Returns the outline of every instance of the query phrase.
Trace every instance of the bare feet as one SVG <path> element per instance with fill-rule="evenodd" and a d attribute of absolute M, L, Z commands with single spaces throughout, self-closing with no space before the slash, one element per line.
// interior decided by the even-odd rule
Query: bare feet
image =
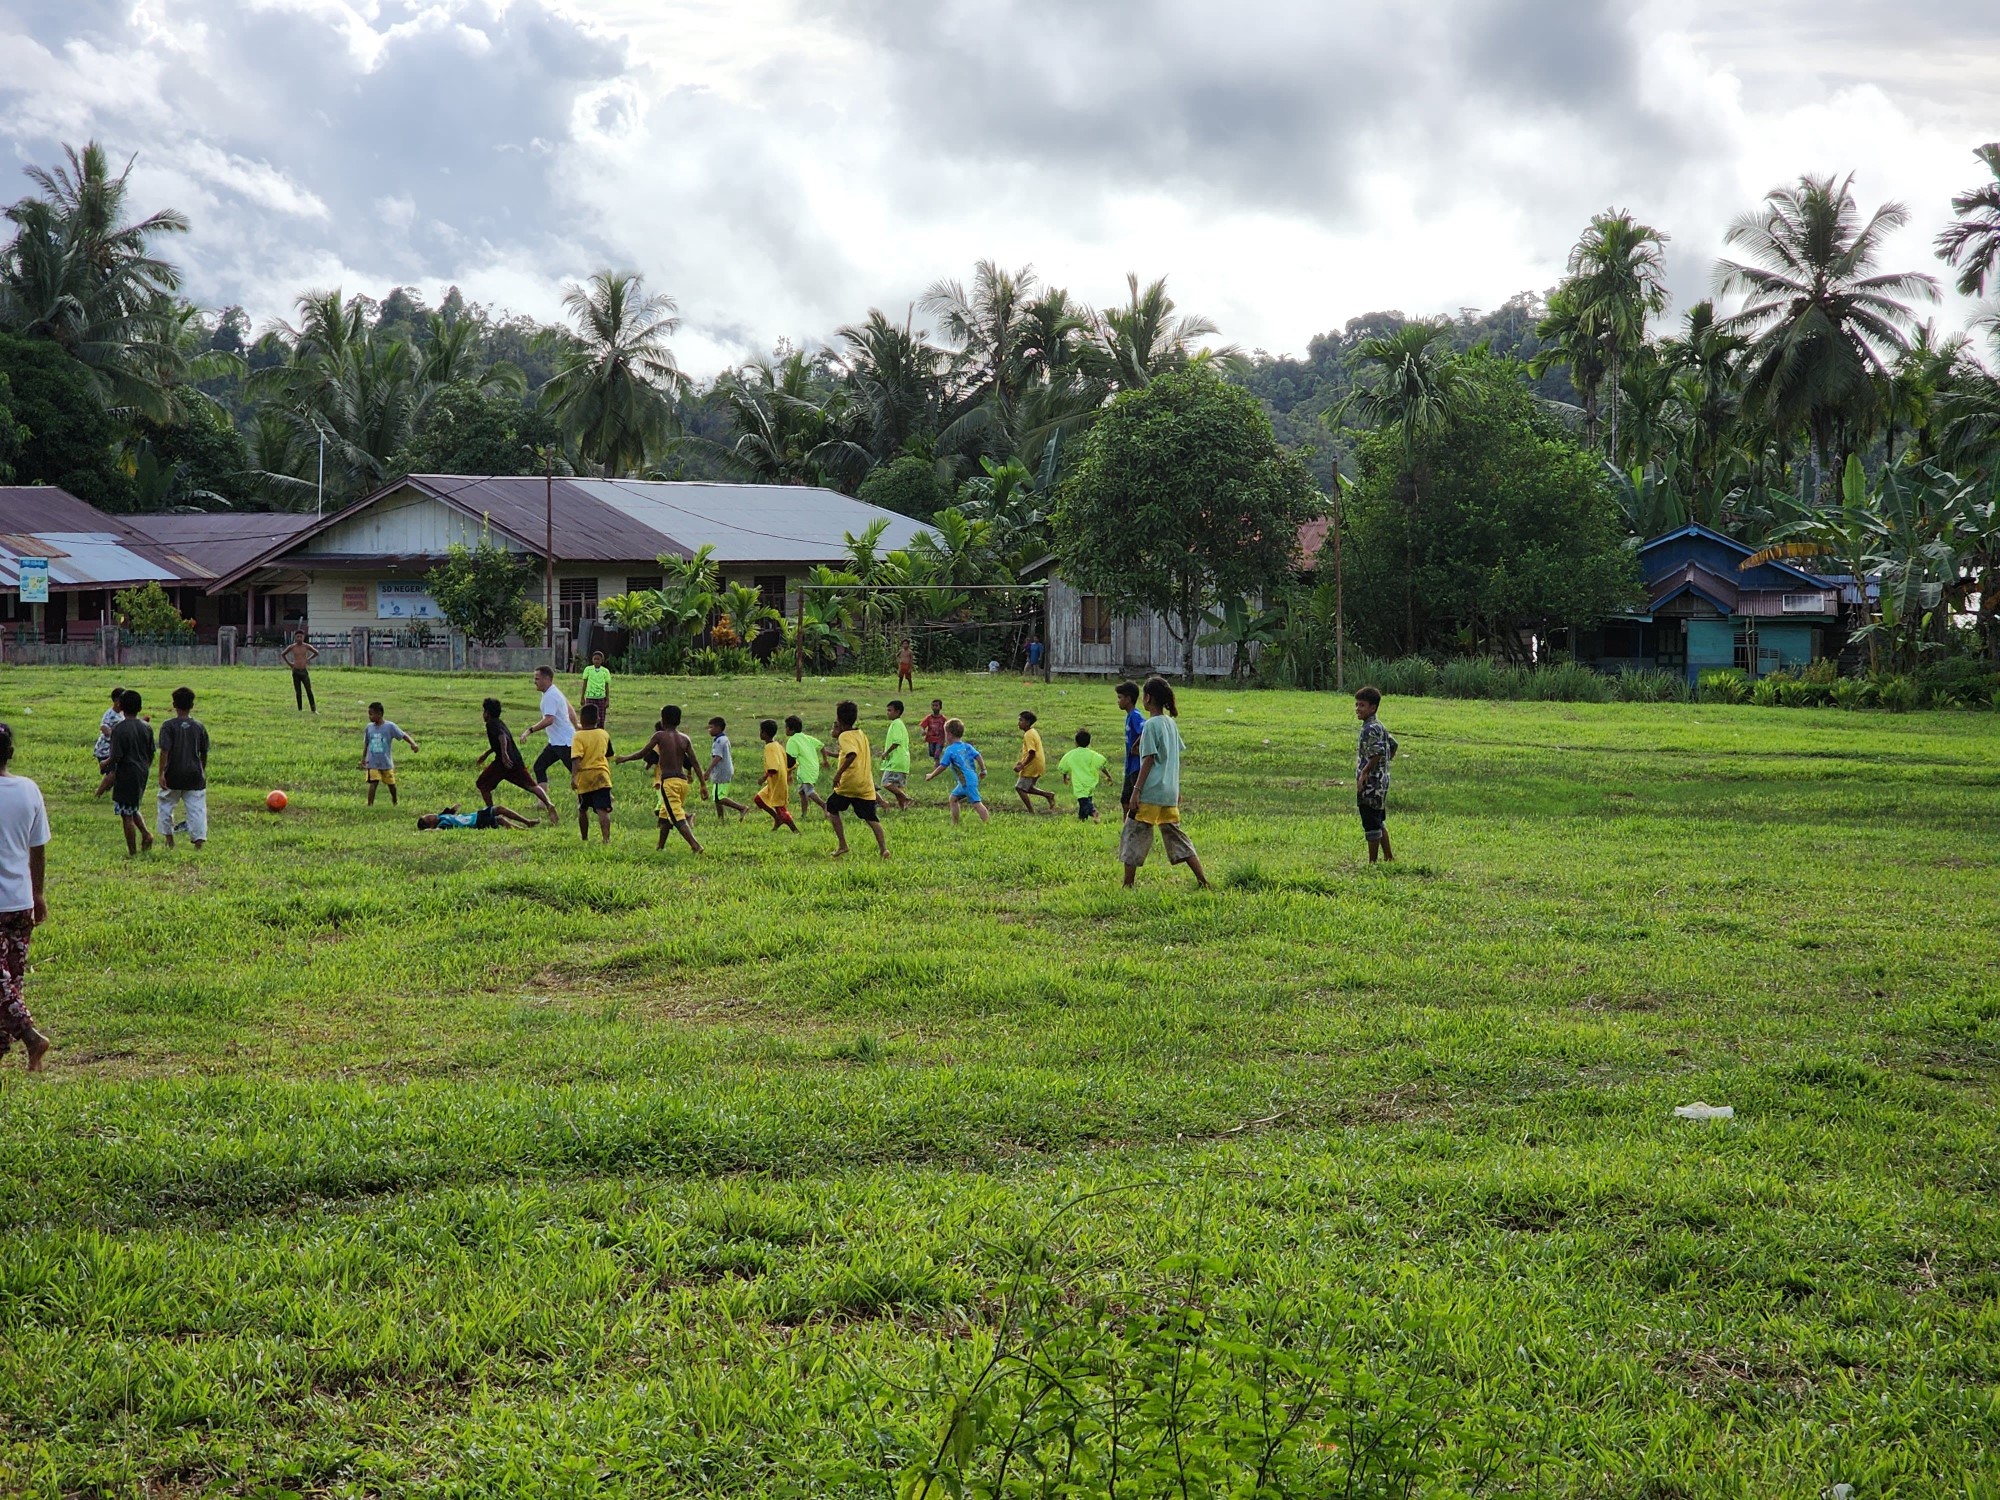
<path fill-rule="evenodd" d="M 43 1060 L 51 1047 L 49 1039 L 38 1031 L 30 1034 L 26 1040 L 27 1062 L 27 1069 L 30 1073 L 43 1071 Z"/>
<path fill-rule="evenodd" d="M 140 845 L 140 852 L 143 853 L 150 851 L 155 841 L 153 837 L 149 834 L 144 836 Z"/>

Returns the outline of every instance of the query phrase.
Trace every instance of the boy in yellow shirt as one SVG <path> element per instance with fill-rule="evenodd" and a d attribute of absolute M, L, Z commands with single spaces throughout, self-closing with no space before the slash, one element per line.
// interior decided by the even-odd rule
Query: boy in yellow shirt
<path fill-rule="evenodd" d="M 790 827 L 795 833 L 800 831 L 789 810 L 790 778 L 790 759 L 777 739 L 779 728 L 777 720 L 765 719 L 760 722 L 759 731 L 763 746 L 763 776 L 758 791 L 753 797 L 753 804 L 773 816 L 773 832 L 780 827 Z"/>
<path fill-rule="evenodd" d="M 1046 800 L 1048 813 L 1054 814 L 1057 799 L 1054 793 L 1038 789 L 1037 781 L 1046 771 L 1044 745 L 1036 726 L 1038 716 L 1031 711 L 1024 711 L 1019 715 L 1018 726 L 1022 733 L 1022 754 L 1013 767 L 1017 775 L 1016 789 L 1025 808 L 1032 814 L 1036 812 L 1033 799 L 1038 796 Z"/>
<path fill-rule="evenodd" d="M 596 703 L 586 702 L 581 713 L 583 727 L 576 732 L 572 748 L 572 786 L 577 796 L 580 839 L 588 841 L 590 813 L 596 811 L 603 843 L 609 843 L 613 806 L 609 735 L 600 725 L 601 711 Z"/>
<path fill-rule="evenodd" d="M 886 836 L 881 825 L 872 765 L 872 754 L 868 738 L 857 728 L 858 706 L 853 700 L 844 700 L 835 705 L 836 771 L 832 794 L 825 804 L 837 842 L 835 858 L 849 853 L 841 815 L 849 810 L 871 827 L 881 858 L 888 859 Z"/>

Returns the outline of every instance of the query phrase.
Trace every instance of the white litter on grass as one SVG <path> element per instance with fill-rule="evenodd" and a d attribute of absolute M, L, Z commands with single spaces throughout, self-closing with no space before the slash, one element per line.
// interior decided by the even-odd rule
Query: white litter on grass
<path fill-rule="evenodd" d="M 1695 1120 L 1710 1120 L 1733 1119 L 1735 1112 L 1732 1106 L 1713 1106 L 1701 1101 L 1674 1108 L 1674 1114 L 1679 1118 Z"/>
<path fill-rule="evenodd" d="M 1856 1488 L 1850 1483 L 1840 1483 L 1832 1486 L 1829 1491 L 1830 1500 L 1852 1500 Z"/>

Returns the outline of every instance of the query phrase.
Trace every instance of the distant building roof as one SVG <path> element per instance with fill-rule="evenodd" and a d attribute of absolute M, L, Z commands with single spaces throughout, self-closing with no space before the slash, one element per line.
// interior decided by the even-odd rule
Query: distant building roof
<path fill-rule="evenodd" d="M 314 515 L 289 512 L 230 512 L 136 515 L 125 519 L 159 544 L 175 560 L 206 581 L 226 575 L 270 549 L 293 538 L 318 519 Z"/>
<path fill-rule="evenodd" d="M 306 547 L 309 542 L 389 497 L 412 490 L 477 520 L 537 556 L 550 549 L 558 562 L 632 563 L 665 554 L 686 556 L 708 544 L 719 563 L 803 566 L 839 560 L 845 553 L 844 534 L 859 535 L 878 519 L 886 523 L 879 545 L 885 550 L 905 546 L 923 529 L 919 522 L 824 488 L 704 482 L 640 481 L 561 477 L 550 483 L 540 476 L 411 475 L 250 555 L 221 576 L 224 586 L 257 569 L 291 565 L 338 566 L 338 558 Z"/>
<path fill-rule="evenodd" d="M 150 582 L 173 583 L 192 581 L 158 543 L 131 524 L 132 517 L 108 515 L 60 489 L 47 486 L 0 486 L 0 589 L 19 589 L 19 559 L 37 557 L 48 559 L 50 588 L 69 590 L 121 588 Z"/>

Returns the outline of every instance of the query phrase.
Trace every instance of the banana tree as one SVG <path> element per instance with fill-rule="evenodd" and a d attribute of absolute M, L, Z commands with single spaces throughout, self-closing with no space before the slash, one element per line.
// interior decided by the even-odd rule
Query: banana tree
<path fill-rule="evenodd" d="M 1795 505 L 1795 518 L 1774 530 L 1768 542 L 1738 565 L 1745 571 L 1770 561 L 1833 561 L 1854 585 L 1863 622 L 1854 634 L 1867 638 L 1871 670 L 1879 669 L 1879 638 L 1868 597 L 1869 580 L 1890 560 L 1883 547 L 1884 528 L 1858 455 L 1848 455 L 1835 505 Z"/>
<path fill-rule="evenodd" d="M 1248 670 L 1252 662 L 1251 650 L 1272 643 L 1284 623 L 1283 610 L 1255 608 L 1246 598 L 1236 597 L 1224 601 L 1219 612 L 1210 612 L 1204 616 L 1204 623 L 1213 628 L 1198 638 L 1197 644 L 1204 646 L 1227 645 L 1233 647 L 1230 676 L 1235 681 Z"/>

